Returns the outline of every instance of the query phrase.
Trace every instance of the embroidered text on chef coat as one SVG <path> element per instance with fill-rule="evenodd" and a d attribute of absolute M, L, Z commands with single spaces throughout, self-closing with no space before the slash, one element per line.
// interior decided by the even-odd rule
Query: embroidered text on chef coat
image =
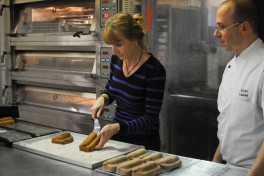
<path fill-rule="evenodd" d="M 241 89 L 240 94 L 239 92 L 239 96 L 244 97 L 248 97 L 249 95 L 249 90 L 245 89 Z"/>

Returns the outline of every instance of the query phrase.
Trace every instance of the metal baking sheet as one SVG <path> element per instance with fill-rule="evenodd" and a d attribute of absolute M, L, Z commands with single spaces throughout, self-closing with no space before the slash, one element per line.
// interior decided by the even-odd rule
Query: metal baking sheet
<path fill-rule="evenodd" d="M 6 130 L 6 132 L 0 133 L 0 141 L 7 142 L 11 143 L 16 142 L 23 140 L 24 140 L 32 138 L 30 135 L 23 133 L 12 130 Z"/>
<path fill-rule="evenodd" d="M 24 133 L 26 133 L 32 136 L 36 137 L 45 135 L 58 132 L 62 130 L 48 127 L 41 125 L 36 124 L 22 121 L 16 121 L 14 124 L 10 125 L 1 126 L 1 127 L 9 129 L 18 131 Z"/>
<path fill-rule="evenodd" d="M 131 144 L 110 140 L 106 143 L 103 149 L 101 150 L 90 152 L 84 152 L 79 150 L 79 146 L 87 136 L 79 133 L 70 132 L 74 138 L 74 142 L 64 145 L 59 144 L 55 144 L 51 142 L 52 137 L 63 132 L 57 133 L 39 137 L 19 142 L 13 143 L 13 147 L 41 155 L 62 161 L 73 164 L 91 169 L 99 168 L 105 160 L 124 154 L 126 154 L 130 152 L 143 147 L 138 145 Z"/>
<path fill-rule="evenodd" d="M 223 170 L 219 173 L 214 176 L 246 176 L 249 170 L 249 169 L 238 167 L 233 166 L 229 166 Z"/>
<path fill-rule="evenodd" d="M 222 170 L 228 167 L 228 165 L 221 164 L 207 161 L 201 160 L 200 161 L 193 164 L 188 167 L 182 169 L 172 174 L 174 174 L 178 176 L 212 176 L 218 173 Z"/>
<path fill-rule="evenodd" d="M 175 174 L 175 173 L 181 170 L 186 168 L 187 167 L 200 161 L 199 159 L 190 158 L 186 157 L 179 156 L 179 158 L 182 162 L 182 163 L 181 167 L 175 169 L 171 171 L 161 171 L 160 176 L 176 175 Z M 106 171 L 101 167 L 100 167 L 96 169 L 97 171 L 108 174 L 110 176 L 120 176 L 119 174 L 115 173 L 113 173 Z M 162 151 L 163 156 L 166 156 L 173 155 L 168 153 L 163 152 Z M 158 151 L 148 150 L 149 155 L 150 154 L 154 152 L 156 152 Z"/>
<path fill-rule="evenodd" d="M 4 133 L 8 131 L 8 130 L 0 127 L 0 133 Z"/>

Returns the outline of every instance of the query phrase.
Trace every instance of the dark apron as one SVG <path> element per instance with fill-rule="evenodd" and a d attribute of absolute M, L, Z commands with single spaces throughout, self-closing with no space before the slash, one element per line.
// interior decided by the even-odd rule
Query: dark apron
<path fill-rule="evenodd" d="M 148 150 L 151 150 L 160 151 L 160 137 L 158 131 L 157 133 L 149 134 L 132 134 L 134 135 L 128 134 L 117 134 L 115 135 L 110 139 L 123 142 L 132 144 L 141 145 L 146 146 L 144 147 Z"/>

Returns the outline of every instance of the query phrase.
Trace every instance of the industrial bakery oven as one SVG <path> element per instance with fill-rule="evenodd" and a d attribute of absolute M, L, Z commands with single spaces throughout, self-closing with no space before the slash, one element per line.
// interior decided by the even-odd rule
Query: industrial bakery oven
<path fill-rule="evenodd" d="M 101 38 L 101 32 L 105 22 L 109 17 L 121 11 L 125 11 L 132 13 L 139 9 L 140 5 L 138 1 L 104 0 L 12 0 L 1 0 L 1 62 L 2 104 L 9 106 L 18 106 L 21 119 L 26 121 L 82 133 L 86 133 L 90 132 L 93 126 L 90 109 L 96 99 L 96 94 L 99 94 L 109 74 L 109 64 L 111 53 L 111 47 L 104 44 Z M 108 123 L 112 116 L 108 115 L 104 119 L 103 123 Z M 106 114 L 111 112 L 114 108 L 114 106 L 106 110 Z"/>

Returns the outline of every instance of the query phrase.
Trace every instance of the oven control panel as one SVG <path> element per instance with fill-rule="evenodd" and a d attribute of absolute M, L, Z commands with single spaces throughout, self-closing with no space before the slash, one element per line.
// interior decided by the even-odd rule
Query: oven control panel
<path fill-rule="evenodd" d="M 100 13 L 100 23 L 101 27 L 104 27 L 105 25 L 106 20 L 110 17 L 114 15 L 118 12 L 118 7 L 117 0 L 100 0 L 100 8 L 101 6 Z"/>
<path fill-rule="evenodd" d="M 116 102 L 114 101 L 113 103 L 109 105 L 104 107 L 104 111 L 102 117 L 102 119 L 107 121 L 111 121 L 113 120 L 116 107 Z"/>
<path fill-rule="evenodd" d="M 101 78 L 108 78 L 110 74 L 110 62 L 112 54 L 112 48 L 110 47 L 101 47 L 100 54 L 100 74 Z"/>

